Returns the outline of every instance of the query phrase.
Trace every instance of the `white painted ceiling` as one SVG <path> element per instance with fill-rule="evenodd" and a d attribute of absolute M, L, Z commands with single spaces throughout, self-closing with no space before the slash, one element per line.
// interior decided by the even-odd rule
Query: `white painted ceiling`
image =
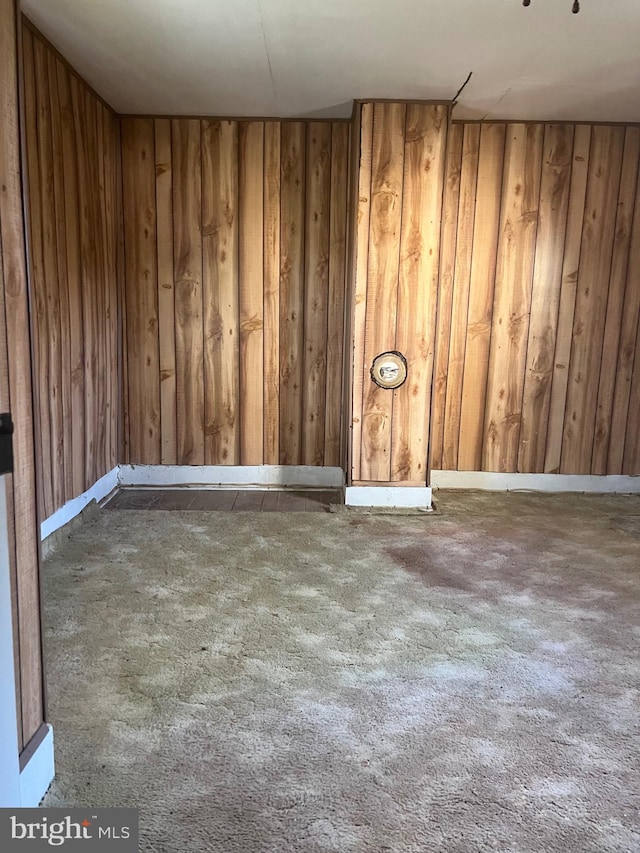
<path fill-rule="evenodd" d="M 237 116 L 349 116 L 353 99 L 452 99 L 470 71 L 474 73 L 456 108 L 455 117 L 640 122 L 640 0 L 582 0 L 580 14 L 571 14 L 571 0 L 532 0 L 528 9 L 518 0 L 22 0 L 23 11 L 107 101 L 120 113 Z"/>

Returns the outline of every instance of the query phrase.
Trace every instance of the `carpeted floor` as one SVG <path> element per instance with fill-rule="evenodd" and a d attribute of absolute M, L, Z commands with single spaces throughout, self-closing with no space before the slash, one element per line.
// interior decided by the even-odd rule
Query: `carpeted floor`
<path fill-rule="evenodd" d="M 98 511 L 59 545 L 43 566 L 50 713 L 57 749 L 58 774 L 44 805 L 139 807 L 143 851 L 240 853 L 397 853 L 501 851 L 505 853 L 579 853 L 640 850 L 640 498 L 459 494 L 437 495 L 437 514 L 379 516 L 339 509 L 332 513 L 265 513 Z"/>

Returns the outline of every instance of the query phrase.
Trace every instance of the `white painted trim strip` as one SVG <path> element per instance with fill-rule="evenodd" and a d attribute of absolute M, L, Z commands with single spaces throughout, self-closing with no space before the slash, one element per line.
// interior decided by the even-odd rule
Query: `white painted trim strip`
<path fill-rule="evenodd" d="M 79 496 L 69 501 L 41 524 L 41 539 L 43 540 L 81 513 L 90 502 L 94 500 L 98 502 L 102 500 L 112 492 L 118 486 L 118 466 L 117 466 L 101 478 L 88 490 Z"/>
<path fill-rule="evenodd" d="M 39 805 L 47 791 L 55 775 L 53 727 L 47 723 L 48 731 L 42 741 L 21 772 L 20 778 L 21 807 L 26 808 L 33 808 Z"/>
<path fill-rule="evenodd" d="M 121 486 L 148 486 L 165 487 L 170 486 L 201 487 L 236 486 L 243 487 L 276 486 L 317 488 L 341 488 L 344 482 L 343 469 L 336 467 L 293 466 L 182 466 L 160 465 L 120 465 L 119 482 Z"/>
<path fill-rule="evenodd" d="M 543 492 L 562 492 L 635 494 L 640 493 L 640 476 L 608 475 L 604 476 L 557 474 L 528 474 L 463 471 L 453 471 L 431 470 L 431 485 L 434 490 L 445 489 L 471 489 L 495 491 L 516 491 L 521 490 Z"/>
<path fill-rule="evenodd" d="M 426 487 L 399 487 L 351 486 L 345 488 L 344 500 L 346 505 L 363 507 L 414 508 L 431 509 L 432 488 Z"/>

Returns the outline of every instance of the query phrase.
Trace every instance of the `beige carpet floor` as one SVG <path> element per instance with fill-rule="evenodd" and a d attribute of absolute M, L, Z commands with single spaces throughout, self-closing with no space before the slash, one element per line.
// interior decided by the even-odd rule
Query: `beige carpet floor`
<path fill-rule="evenodd" d="M 640 850 L 640 498 L 457 494 L 438 497 L 435 515 L 374 515 L 341 509 L 325 514 L 130 511 L 96 511 L 58 545 L 43 567 L 50 714 L 57 750 L 57 776 L 44 805 L 139 807 L 143 851 L 240 853 L 383 853 L 502 851 L 506 853 L 590 853 Z"/>

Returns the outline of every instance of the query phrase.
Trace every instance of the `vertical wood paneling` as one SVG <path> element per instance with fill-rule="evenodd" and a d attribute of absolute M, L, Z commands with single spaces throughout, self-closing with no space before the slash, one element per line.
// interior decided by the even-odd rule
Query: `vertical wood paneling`
<path fill-rule="evenodd" d="M 505 140 L 506 132 L 503 124 L 481 126 L 477 187 L 476 212 L 474 223 L 469 304 L 466 319 L 467 323 L 460 414 L 459 453 L 456 466 L 463 470 L 481 464 L 484 425 L 483 420 L 487 391 L 494 294 L 500 219 L 500 203 L 503 181 Z"/>
<path fill-rule="evenodd" d="M 158 290 L 156 240 L 155 152 L 153 119 L 127 119 L 122 121 L 122 141 L 126 302 L 127 328 L 127 357 L 129 398 L 135 406 L 139 416 L 129 418 L 129 441 L 131 457 L 142 464 L 150 464 L 160 459 L 160 386 L 158 332 Z"/>
<path fill-rule="evenodd" d="M 505 162 L 500 231 L 496 269 L 496 279 L 484 433 L 483 462 L 487 470 L 510 471 L 517 467 L 525 366 L 540 186 L 542 143 L 542 125 L 510 125 L 505 144 Z"/>
<path fill-rule="evenodd" d="M 583 125 L 575 127 L 570 191 L 563 261 L 559 309 L 555 347 L 551 394 L 547 430 L 544 471 L 548 473 L 559 473 L 560 464 L 568 382 L 572 332 L 576 298 L 582 227 L 586 195 L 591 137 L 591 127 Z"/>
<path fill-rule="evenodd" d="M 618 356 L 622 324 L 634 211 L 638 178 L 638 160 L 640 149 L 640 127 L 630 127 L 626 129 L 614 238 L 601 364 L 591 468 L 592 474 L 606 474 L 608 470 L 608 456 Z"/>
<path fill-rule="evenodd" d="M 83 301 L 80 258 L 78 176 L 76 139 L 70 77 L 68 71 L 57 61 L 56 74 L 60 112 L 60 127 L 62 138 L 62 175 L 67 271 L 67 284 L 69 319 L 69 345 L 70 353 L 69 376 L 71 414 L 66 429 L 67 467 L 72 473 L 72 497 L 81 494 L 85 488 L 84 458 L 85 454 L 84 410 L 85 406 L 84 375 L 84 343 L 82 331 Z M 33 228 L 37 227 L 31 198 L 31 219 Z M 29 65 L 25 54 L 25 76 Z"/>
<path fill-rule="evenodd" d="M 203 268 L 205 347 L 205 464 L 239 464 L 239 322 L 238 289 L 238 179 L 237 124 L 230 122 L 205 122 L 203 126 Z"/>
<path fill-rule="evenodd" d="M 593 127 L 578 280 L 561 463 L 561 473 L 577 473 L 590 470 L 595 426 L 595 414 L 609 282 L 624 138 L 624 129 L 620 127 Z"/>
<path fill-rule="evenodd" d="M 264 338 L 264 463 L 270 465 L 279 464 L 280 458 L 280 241 L 280 183 L 281 143 L 279 122 L 266 122 L 264 126 Z M 342 291 L 344 291 L 344 264 L 342 278 Z"/>
<path fill-rule="evenodd" d="M 177 459 L 175 319 L 173 233 L 172 168 L 171 123 L 167 118 L 154 121 L 155 145 L 156 207 L 158 311 L 160 394 L 161 464 L 175 464 Z"/>
<path fill-rule="evenodd" d="M 474 240 L 474 229 L 476 205 L 484 203 L 484 198 L 478 199 L 478 183 L 480 131 L 480 125 L 470 125 L 464 129 L 459 190 L 459 208 L 452 287 L 452 313 L 455 318 L 466 318 L 468 314 Z M 443 441 L 443 463 L 447 466 L 457 467 L 460 436 L 460 424 L 463 400 L 462 393 L 464 375 L 467 332 L 466 322 L 457 322 L 451 325 L 449 343 L 445 408 L 446 414 Z M 483 169 L 487 160 L 493 162 L 492 158 L 487 156 L 486 148 L 483 148 Z M 488 220 L 486 216 L 478 223 L 486 228 Z M 492 244 L 488 239 L 486 244 L 489 251 Z M 476 271 L 479 265 L 476 253 Z"/>
<path fill-rule="evenodd" d="M 626 280 L 626 285 L 617 364 L 607 469 L 610 474 L 622 474 L 634 365 L 638 330 L 640 324 L 640 288 L 637 284 L 640 280 L 640 177 L 637 183 L 631 240 Z M 638 420 L 630 419 L 631 429 L 638 433 Z M 640 465 L 631 468 L 631 473 L 640 473 Z M 634 440 L 630 434 L 630 441 Z"/>
<path fill-rule="evenodd" d="M 629 475 L 640 475 L 640 343 L 640 326 L 639 324 L 636 338 L 634 367 L 631 381 L 627 422 L 623 460 L 622 473 Z"/>
<path fill-rule="evenodd" d="M 326 406 L 324 430 L 324 465 L 329 466 L 341 465 L 342 383 L 345 328 L 345 276 L 346 260 L 349 127 L 346 123 L 333 123 L 331 133 L 331 178 L 329 190 L 330 214 L 328 260 L 329 267 L 326 348 Z"/>
<path fill-rule="evenodd" d="M 201 155 L 200 122 L 196 120 L 172 120 L 172 153 L 174 229 L 174 267 L 176 334 L 177 418 L 177 460 L 179 464 L 204 464 L 204 400 L 203 333 L 201 198 Z"/>
<path fill-rule="evenodd" d="M 149 463 L 218 464 L 339 464 L 346 250 L 347 188 L 349 129 L 344 122 L 247 122 L 176 119 L 127 119 L 123 121 L 123 173 L 125 194 L 129 194 L 125 232 L 149 236 L 156 264 L 154 298 L 146 299 L 139 283 L 151 268 L 130 238 L 124 321 L 128 331 L 126 439 L 130 462 L 141 462 L 138 425 L 148 425 L 148 413 L 134 384 L 144 372 L 159 413 L 158 438 L 144 460 Z M 146 122 L 153 122 L 153 184 L 139 174 L 148 167 L 127 154 L 128 134 L 141 132 Z M 143 184 L 147 189 L 146 203 L 132 207 L 133 190 Z M 146 215 L 147 204 L 155 204 L 152 217 Z M 146 335 L 149 353 L 139 346 Z"/>
<path fill-rule="evenodd" d="M 406 113 L 402 217 L 396 334 L 396 348 L 405 355 L 411 367 L 407 382 L 394 392 L 392 439 L 391 480 L 426 482 L 433 368 L 441 227 L 441 217 L 448 111 L 447 107 L 439 106 L 426 110 L 421 105 L 409 104 Z"/>
<path fill-rule="evenodd" d="M 329 273 L 331 164 L 331 124 L 327 122 L 311 122 L 307 128 L 305 243 L 304 359 L 303 370 L 305 378 L 302 403 L 302 463 L 308 465 L 322 465 L 324 461 L 327 337 Z"/>
<path fill-rule="evenodd" d="M 13 590 L 17 627 L 19 678 L 19 745 L 25 747 L 44 720 L 44 696 L 39 585 L 39 545 L 36 494 L 33 399 L 29 304 L 23 209 L 18 95 L 16 5 L 10 0 L 0 0 L 0 178 L 0 281 L 3 289 L 4 311 L 0 321 L 6 326 L 5 355 L 2 360 L 4 395 L 10 399 L 10 409 L 16 428 L 13 438 L 14 476 L 6 478 L 11 540 Z"/>
<path fill-rule="evenodd" d="M 38 490 L 42 518 L 47 517 L 66 502 L 84 492 L 120 460 L 118 420 L 121 403 L 118 362 L 121 345 L 118 312 L 118 244 L 122 220 L 118 204 L 120 177 L 119 121 L 26 23 L 22 28 L 28 200 L 30 227 L 33 325 L 36 359 L 37 450 L 40 463 Z"/>
<path fill-rule="evenodd" d="M 573 128 L 569 125 L 548 125 L 545 130 L 537 239 L 535 247 L 532 295 L 518 463 L 518 470 L 522 472 L 535 472 L 544 470 L 547 431 L 562 274 L 562 263 L 567 217 L 573 144 Z"/>
<path fill-rule="evenodd" d="M 369 241 L 369 258 L 367 276 L 367 303 L 363 373 L 367 374 L 377 353 L 395 348 L 400 241 L 402 214 L 406 104 L 378 103 L 374 105 L 372 166 L 371 171 L 371 203 Z M 363 480 L 389 481 L 391 473 L 391 435 L 393 395 L 365 378 L 363 391 L 361 476 Z"/>
<path fill-rule="evenodd" d="M 306 127 L 303 123 L 286 122 L 281 125 L 281 245 L 280 340 L 280 464 L 302 464 L 302 392 L 303 382 L 301 353 L 303 348 L 304 296 L 304 237 L 305 191 Z"/>
<path fill-rule="evenodd" d="M 356 147 L 357 168 L 358 172 L 356 180 L 357 197 L 354 201 L 356 218 L 354 254 L 353 307 L 353 377 L 351 451 L 352 480 L 362 480 L 362 450 L 363 416 L 362 401 L 366 378 L 363 370 L 365 342 L 369 248 L 369 234 L 371 210 L 373 134 L 374 104 L 362 104 L 360 111 L 359 151 Z"/>
<path fill-rule="evenodd" d="M 452 331 L 452 309 L 457 240 L 464 130 L 464 125 L 458 123 L 451 126 L 448 133 L 447 158 L 443 200 L 441 241 L 442 245 L 438 295 L 438 306 L 433 390 L 432 421 L 430 440 L 430 468 L 440 469 L 444 468 L 443 457 L 444 434 L 445 426 L 446 397 L 448 385 L 449 349 Z"/>
<path fill-rule="evenodd" d="M 433 466 L 451 469 L 591 474 L 637 473 L 633 387 L 640 302 L 639 277 L 640 216 L 638 212 L 640 133 L 636 127 L 547 124 L 482 123 L 476 194 L 465 192 L 465 161 L 462 157 L 459 191 L 453 164 L 446 181 L 453 181 L 454 191 L 445 195 L 438 337 L 438 371 L 434 403 Z M 459 160 L 460 134 L 467 140 L 477 124 L 454 125 L 448 153 L 450 164 Z M 456 292 L 456 276 L 465 271 L 472 256 L 468 302 L 463 288 Z M 475 204 L 475 217 L 470 248 L 465 233 Z M 450 199 L 458 193 L 453 223 L 448 223 Z M 462 359 L 464 380 L 460 391 L 458 365 Z M 489 138 L 493 138 L 493 153 L 486 156 Z"/>
<path fill-rule="evenodd" d="M 240 464 L 257 465 L 263 463 L 264 373 L 263 349 L 264 345 L 263 248 L 264 226 L 263 218 L 264 198 L 264 124 L 260 122 L 241 122 L 239 128 L 239 299 L 240 321 Z"/>

